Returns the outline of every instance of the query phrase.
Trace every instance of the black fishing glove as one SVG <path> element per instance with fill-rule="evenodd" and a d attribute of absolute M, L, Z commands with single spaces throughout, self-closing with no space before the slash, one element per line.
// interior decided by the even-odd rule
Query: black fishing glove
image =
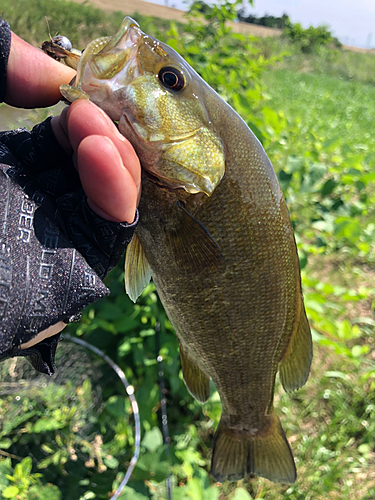
<path fill-rule="evenodd" d="M 71 159 L 59 146 L 52 132 L 49 119 L 29 131 L 24 129 L 0 133 L 0 259 L 0 359 L 16 356 L 26 356 L 37 370 L 51 375 L 54 371 L 54 357 L 59 334 L 49 338 L 25 350 L 20 350 L 19 346 L 35 337 L 39 332 L 60 321 L 68 322 L 87 305 L 110 293 L 101 280 L 118 262 L 133 235 L 137 219 L 132 224 L 109 222 L 96 215 L 89 207 L 78 176 Z"/>

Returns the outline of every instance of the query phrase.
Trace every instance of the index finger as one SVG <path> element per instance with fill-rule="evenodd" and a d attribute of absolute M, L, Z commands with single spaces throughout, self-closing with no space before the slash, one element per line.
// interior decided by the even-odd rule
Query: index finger
<path fill-rule="evenodd" d="M 117 148 L 124 164 L 131 175 L 138 189 L 140 188 L 141 178 L 141 172 L 139 160 L 131 144 L 125 137 L 121 135 L 116 126 L 104 111 L 103 111 L 90 101 L 82 100 L 78 100 L 70 105 L 65 118 L 67 122 L 66 129 L 67 127 L 70 143 L 74 151 L 76 151 L 80 143 L 86 136 L 93 135 L 101 135 L 110 138 L 113 143 Z"/>
<path fill-rule="evenodd" d="M 62 98 L 59 90 L 60 84 L 68 84 L 76 74 L 74 70 L 53 59 L 40 50 L 32 46 L 11 32 L 11 45 L 8 62 L 7 73 L 7 86 L 5 100 L 6 103 L 16 107 L 20 107 L 29 108 L 50 106 L 55 104 Z"/>

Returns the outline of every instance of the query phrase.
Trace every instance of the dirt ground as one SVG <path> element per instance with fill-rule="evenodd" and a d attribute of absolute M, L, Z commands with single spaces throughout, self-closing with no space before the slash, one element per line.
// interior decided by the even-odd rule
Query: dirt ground
<path fill-rule="evenodd" d="M 137 12 L 142 15 L 146 15 L 183 22 L 185 21 L 184 16 L 185 12 L 174 8 L 143 1 L 144 0 L 89 0 L 89 2 L 97 7 L 107 11 L 120 11 L 127 15 L 131 15 Z M 281 34 L 281 30 L 248 24 L 249 23 L 230 23 L 234 31 L 240 33 L 247 33 L 262 37 L 277 36 Z M 83 3 L 87 0 L 74 0 L 79 3 Z"/>
<path fill-rule="evenodd" d="M 139 0 L 88 0 L 92 4 L 106 11 L 118 11 L 122 12 L 126 15 L 131 15 L 137 12 L 142 15 L 146 15 L 184 22 L 184 16 L 185 12 L 178 9 Z M 274 29 L 247 23 L 237 22 L 239 23 L 230 23 L 234 31 L 238 33 L 246 33 L 261 37 L 277 36 L 281 35 L 282 31 L 278 29 Z M 370 52 L 375 54 L 375 49 L 365 49 L 344 45 L 344 50 L 349 50 L 357 52 Z M 80 3 L 85 3 L 87 0 L 74 0 Z"/>

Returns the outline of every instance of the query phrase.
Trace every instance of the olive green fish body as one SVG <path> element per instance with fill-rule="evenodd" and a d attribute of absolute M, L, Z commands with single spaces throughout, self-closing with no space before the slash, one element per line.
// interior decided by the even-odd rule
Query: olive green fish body
<path fill-rule="evenodd" d="M 298 263 L 293 234 L 285 204 L 270 164 L 253 137 L 245 135 L 244 151 L 250 139 L 259 151 L 259 159 L 254 167 L 247 169 L 236 168 L 236 156 L 230 159 L 233 163 L 233 176 L 230 163 L 226 162 L 226 175 L 211 197 L 206 199 L 201 206 L 194 207 L 194 199 L 185 200 L 185 206 L 208 230 L 223 254 L 225 267 L 194 269 L 194 262 L 200 258 L 198 248 L 188 268 L 185 254 L 189 249 L 182 240 L 180 253 L 176 256 L 169 246 L 169 238 L 175 229 L 169 221 L 173 220 L 177 225 L 181 220 L 181 214 L 173 195 L 168 198 L 162 190 L 151 182 L 144 182 L 143 193 L 140 209 L 142 217 L 137 234 L 145 250 L 146 256 L 153 271 L 153 278 L 158 287 L 170 314 L 178 325 L 178 331 L 183 343 L 192 345 L 196 351 L 201 344 L 199 357 L 212 375 L 219 359 L 210 352 L 204 343 L 220 341 L 221 355 L 234 362 L 237 355 L 237 364 L 243 359 L 243 372 L 258 370 L 270 371 L 270 381 L 266 397 L 269 403 L 275 374 L 280 360 L 292 333 L 296 320 L 295 309 L 301 298 Z M 218 388 L 226 384 L 211 375 Z M 237 133 L 232 143 L 242 145 Z M 272 352 L 267 346 L 271 340 L 275 345 Z M 231 377 L 226 373 L 224 378 L 230 384 Z M 217 333 L 207 334 L 213 327 L 217 329 Z M 257 199 L 259 191 L 263 193 L 262 200 Z M 220 373 L 226 372 L 225 366 L 220 366 Z M 173 227 L 168 235 L 168 224 Z"/>
<path fill-rule="evenodd" d="M 272 405 L 276 372 L 292 338 L 302 323 L 305 328 L 307 351 L 311 348 L 308 328 L 303 307 L 298 260 L 293 233 L 285 203 L 272 167 L 259 143 L 239 118 L 221 102 L 225 115 L 222 133 L 225 137 L 226 151 L 226 174 L 213 194 L 202 203 L 194 200 L 195 195 L 185 196 L 184 203 L 189 212 L 207 228 L 222 252 L 225 267 L 197 265 L 201 258 L 199 242 L 192 251 L 191 244 L 194 236 L 181 237 L 177 252 L 170 246 L 176 232 L 184 232 L 180 226 L 186 219 L 176 203 L 176 196 L 165 192 L 146 178 L 140 209 L 142 220 L 137 233 L 151 267 L 155 284 L 170 320 L 174 326 L 186 360 L 193 361 L 207 377 L 197 389 L 195 380 L 187 380 L 188 386 L 193 385 L 192 393 L 203 402 L 208 394 L 208 377 L 212 379 L 219 393 L 223 406 L 222 424 L 229 434 L 238 435 L 237 446 L 246 436 L 270 435 L 279 424 L 275 418 Z M 220 464 L 213 471 L 216 478 L 238 479 L 250 469 L 231 467 L 228 474 Z M 293 480 L 294 466 L 287 455 L 285 466 L 269 477 L 286 482 Z M 307 369 L 296 384 L 304 385 Z M 254 466 L 252 472 L 266 475 Z M 243 458 L 238 451 L 238 462 Z M 280 447 L 286 443 L 282 438 Z"/>
<path fill-rule="evenodd" d="M 224 409 L 215 437 L 211 473 L 219 480 L 237 480 L 249 473 L 263 476 L 274 481 L 293 482 L 296 474 L 292 454 L 273 407 L 275 378 L 278 371 L 284 388 L 289 391 L 301 387 L 307 379 L 311 361 L 311 336 L 303 304 L 297 251 L 286 205 L 274 171 L 261 145 L 240 117 L 171 49 L 141 32 L 131 20 L 125 20 L 122 29 L 103 50 L 93 49 L 93 64 L 86 50 L 84 64 L 78 67 L 78 87 L 63 89 L 69 100 L 88 95 L 119 122 L 120 131 L 129 138 L 139 155 L 143 166 L 142 195 L 139 207 L 140 221 L 136 234 L 127 252 L 125 273 L 128 293 L 134 300 L 152 276 L 159 295 L 179 340 L 183 376 L 189 391 L 201 402 L 208 400 L 210 378 L 218 391 Z M 115 59 L 108 64 L 108 59 L 115 50 Z M 103 82 L 98 86 L 98 73 Z"/>

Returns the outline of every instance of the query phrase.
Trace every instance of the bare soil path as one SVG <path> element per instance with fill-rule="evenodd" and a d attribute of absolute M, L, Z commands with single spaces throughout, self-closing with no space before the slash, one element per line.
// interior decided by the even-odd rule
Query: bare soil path
<path fill-rule="evenodd" d="M 107 11 L 118 11 L 122 12 L 126 15 L 131 15 L 137 12 L 142 15 L 148 15 L 170 20 L 185 22 L 184 16 L 185 12 L 181 10 L 140 0 L 88 0 L 93 5 Z M 242 22 L 230 23 L 234 32 L 251 34 L 255 36 L 261 37 L 280 36 L 283 30 L 270 28 Z M 344 45 L 343 50 L 350 50 L 356 52 L 367 52 L 375 55 L 375 49 L 366 49 Z M 85 3 L 87 0 L 74 0 L 79 3 Z"/>
<path fill-rule="evenodd" d="M 119 11 L 125 13 L 123 14 L 131 15 L 137 12 L 142 15 L 147 15 L 175 21 L 185 22 L 184 11 L 169 7 L 139 0 L 89 0 L 91 4 L 106 11 Z M 234 31 L 238 33 L 249 33 L 259 37 L 278 36 L 283 32 L 277 29 L 273 29 L 261 26 L 254 25 L 247 23 L 239 23 L 230 23 Z M 74 0 L 79 3 L 83 3 L 87 0 Z"/>

